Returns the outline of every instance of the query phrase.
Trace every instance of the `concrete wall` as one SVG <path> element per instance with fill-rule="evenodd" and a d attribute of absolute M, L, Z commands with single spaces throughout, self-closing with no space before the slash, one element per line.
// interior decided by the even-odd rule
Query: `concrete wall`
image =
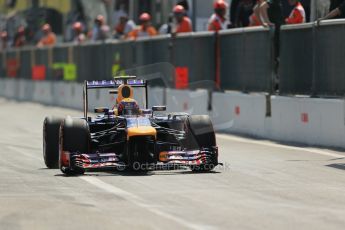
<path fill-rule="evenodd" d="M 227 93 L 223 94 L 217 93 L 213 97 L 213 107 L 212 118 L 216 128 L 220 131 L 223 131 L 248 135 L 279 141 L 297 143 L 320 146 L 345 148 L 345 102 L 341 99 L 326 99 L 306 98 L 286 97 L 274 96 L 270 99 L 271 105 L 271 116 L 266 118 L 266 100 L 265 95 L 250 95 L 238 93 Z"/>

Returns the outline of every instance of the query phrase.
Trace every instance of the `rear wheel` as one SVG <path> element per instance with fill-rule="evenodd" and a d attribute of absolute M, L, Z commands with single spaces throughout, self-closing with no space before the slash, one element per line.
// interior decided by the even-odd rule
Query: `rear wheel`
<path fill-rule="evenodd" d="M 63 121 L 63 118 L 53 117 L 46 117 L 44 121 L 43 128 L 43 156 L 45 164 L 49 169 L 57 169 L 59 166 L 59 132 L 60 126 Z"/>
<path fill-rule="evenodd" d="M 186 146 L 188 150 L 193 150 L 200 149 L 204 148 L 212 150 L 216 145 L 216 138 L 211 119 L 206 115 L 194 115 L 189 117 L 186 124 L 187 128 L 186 132 L 187 134 L 187 141 Z M 205 163 L 201 165 L 195 166 L 191 166 L 191 169 L 196 172 L 208 172 L 214 169 L 218 164 L 218 156 L 214 153 L 206 156 Z"/>
<path fill-rule="evenodd" d="M 63 122 L 60 129 L 60 159 L 59 157 L 60 168 L 63 173 L 67 175 L 77 175 L 84 174 L 85 170 L 83 168 L 76 165 L 72 155 L 70 155 L 68 160 L 64 157 L 65 152 L 69 152 L 70 154 L 77 153 L 88 153 L 90 144 L 90 133 L 88 124 L 85 120 L 81 119 L 72 119 L 71 117 L 67 117 Z"/>

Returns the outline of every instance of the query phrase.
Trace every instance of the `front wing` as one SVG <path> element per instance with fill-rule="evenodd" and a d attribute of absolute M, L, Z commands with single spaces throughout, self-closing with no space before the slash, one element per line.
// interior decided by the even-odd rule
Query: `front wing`
<path fill-rule="evenodd" d="M 215 147 L 211 149 L 205 149 L 189 151 L 171 151 L 161 152 L 159 155 L 159 159 L 156 164 L 153 164 L 153 170 L 155 165 L 163 166 L 167 166 L 168 169 L 171 166 L 199 166 L 216 162 L 211 159 L 218 158 L 218 149 L 219 148 Z M 123 168 L 127 166 L 125 162 L 121 160 L 120 156 L 115 153 L 74 153 L 64 152 L 65 156 L 70 167 L 76 167 L 84 169 L 100 169 L 119 168 Z"/>

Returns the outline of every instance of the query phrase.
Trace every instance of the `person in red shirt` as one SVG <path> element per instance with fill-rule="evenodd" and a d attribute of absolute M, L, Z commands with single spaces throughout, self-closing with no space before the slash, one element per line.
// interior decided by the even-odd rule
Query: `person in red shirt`
<path fill-rule="evenodd" d="M 51 26 L 48 24 L 44 24 L 42 28 L 43 34 L 44 34 L 40 41 L 38 42 L 37 47 L 52 46 L 56 44 L 56 36 L 54 32 L 52 32 Z"/>
<path fill-rule="evenodd" d="M 214 13 L 209 20 L 208 27 L 208 31 L 216 31 L 227 29 L 229 24 L 225 16 L 227 11 L 228 5 L 224 0 L 217 0 L 214 4 Z"/>
<path fill-rule="evenodd" d="M 180 5 L 176 5 L 173 10 L 174 17 L 176 21 L 175 29 L 173 32 L 177 34 L 180 33 L 186 33 L 191 32 L 193 31 L 192 27 L 192 23 L 190 19 L 186 16 L 186 12 L 184 7 Z"/>
<path fill-rule="evenodd" d="M 132 39 L 136 39 L 140 37 L 149 37 L 156 36 L 158 33 L 156 29 L 151 25 L 151 18 L 150 14 L 146 13 L 142 13 L 140 17 L 140 21 L 141 25 L 136 29 L 132 31 L 128 34 L 128 38 L 134 40 Z"/>
<path fill-rule="evenodd" d="M 305 11 L 302 5 L 299 0 L 289 0 L 289 4 L 295 6 L 291 13 L 289 17 L 285 19 L 285 23 L 288 24 L 296 24 L 305 23 L 306 21 L 306 16 Z"/>

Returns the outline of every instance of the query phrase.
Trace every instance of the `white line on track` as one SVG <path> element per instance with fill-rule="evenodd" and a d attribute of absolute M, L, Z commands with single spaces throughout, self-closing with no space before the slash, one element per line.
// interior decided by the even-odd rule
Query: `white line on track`
<path fill-rule="evenodd" d="M 270 147 L 285 149 L 290 150 L 302 151 L 310 153 L 314 153 L 322 155 L 327 156 L 338 158 L 345 158 L 345 155 L 338 154 L 330 152 L 312 148 L 308 148 L 289 146 L 283 145 L 269 142 L 265 142 L 257 140 L 252 140 L 244 138 L 231 136 L 221 134 L 217 134 L 217 138 L 221 138 L 221 139 L 233 141 L 242 143 L 246 143 L 260 145 Z"/>
<path fill-rule="evenodd" d="M 123 190 L 117 187 L 104 182 L 101 180 L 94 177 L 89 177 L 85 176 L 83 177 L 79 177 L 79 178 L 96 187 L 114 195 L 119 196 L 135 205 L 145 209 L 150 212 L 157 215 L 170 220 L 181 225 L 182 226 L 186 228 L 193 229 L 205 229 L 205 226 L 197 225 L 193 223 L 191 223 L 185 220 L 170 214 L 158 209 L 158 208 L 153 206 L 153 205 L 146 202 L 141 198 L 129 192 Z"/>

